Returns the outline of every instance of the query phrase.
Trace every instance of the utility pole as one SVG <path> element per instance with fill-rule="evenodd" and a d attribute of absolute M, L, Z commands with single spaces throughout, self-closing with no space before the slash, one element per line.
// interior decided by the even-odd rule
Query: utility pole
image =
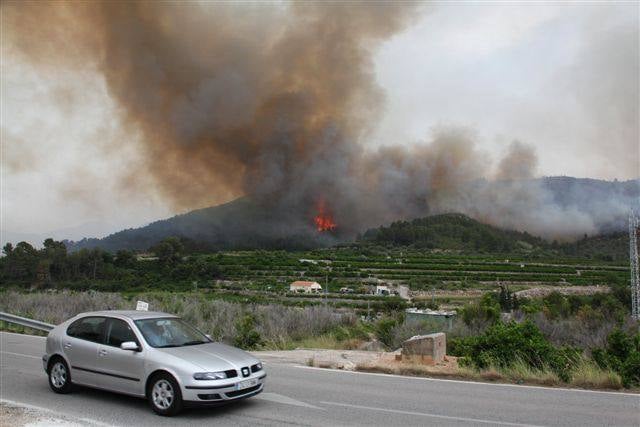
<path fill-rule="evenodd" d="M 630 266 L 631 272 L 630 284 L 632 307 L 632 318 L 637 321 L 640 320 L 640 283 L 638 259 L 638 230 L 640 227 L 640 220 L 632 208 L 629 218 L 629 232 L 630 254 Z"/>
<path fill-rule="evenodd" d="M 328 277 L 329 267 L 327 267 L 327 269 L 325 271 L 325 293 L 325 305 L 327 304 L 328 298 Z"/>

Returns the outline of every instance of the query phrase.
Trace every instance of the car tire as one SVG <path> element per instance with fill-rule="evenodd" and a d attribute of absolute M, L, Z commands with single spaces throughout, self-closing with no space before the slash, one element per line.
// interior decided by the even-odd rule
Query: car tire
<path fill-rule="evenodd" d="M 148 401 L 153 411 L 162 416 L 172 416 L 177 414 L 182 410 L 183 402 L 180 388 L 174 377 L 167 373 L 159 373 L 154 375 L 148 383 L 147 395 Z"/>
<path fill-rule="evenodd" d="M 56 393 L 65 394 L 70 393 L 72 389 L 71 374 L 68 365 L 62 357 L 57 356 L 51 360 L 48 371 L 48 380 L 50 388 Z"/>

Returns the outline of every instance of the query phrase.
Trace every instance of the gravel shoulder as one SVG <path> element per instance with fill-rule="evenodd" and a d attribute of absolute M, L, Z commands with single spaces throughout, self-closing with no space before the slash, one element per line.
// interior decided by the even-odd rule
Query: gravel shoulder
<path fill-rule="evenodd" d="M 23 427 L 77 427 L 91 425 L 87 420 L 73 420 L 69 418 L 61 416 L 52 411 L 46 409 L 23 405 L 15 402 L 10 402 L 3 400 L 0 403 L 0 426 Z"/>

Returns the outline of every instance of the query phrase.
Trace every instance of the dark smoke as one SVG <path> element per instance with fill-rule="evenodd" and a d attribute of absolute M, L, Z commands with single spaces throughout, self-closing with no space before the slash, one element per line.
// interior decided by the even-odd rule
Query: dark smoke
<path fill-rule="evenodd" d="M 288 227 L 313 230 L 313 217 L 319 200 L 325 201 L 342 232 L 348 234 L 389 221 L 453 210 L 464 212 L 492 223 L 547 235 L 574 235 L 595 230 L 598 222 L 589 214 L 558 206 L 545 189 L 531 183 L 537 160 L 531 147 L 517 142 L 499 163 L 495 176 L 502 184 L 483 181 L 492 172 L 492 164 L 474 146 L 473 135 L 462 129 L 439 129 L 429 142 L 402 147 L 392 146 L 371 153 L 362 146 L 380 114 L 384 96 L 375 81 L 371 54 L 379 44 L 407 26 L 416 12 L 415 3 L 294 3 L 278 6 L 153 2 L 139 2 L 45 2 L 2 3 L 3 23 L 12 50 L 24 60 L 60 73 L 67 69 L 98 70 L 104 77 L 109 93 L 120 107 L 122 126 L 144 146 L 145 160 L 129 179 L 151 174 L 159 191 L 179 209 L 192 209 L 247 195 L 271 215 L 274 228 Z M 109 151 L 118 156 L 117 143 Z"/>

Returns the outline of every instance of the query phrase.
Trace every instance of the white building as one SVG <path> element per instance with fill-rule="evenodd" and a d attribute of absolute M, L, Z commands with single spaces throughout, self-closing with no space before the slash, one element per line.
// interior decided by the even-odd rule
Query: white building
<path fill-rule="evenodd" d="M 322 288 L 320 284 L 316 282 L 308 281 L 295 281 L 290 284 L 290 291 L 293 292 L 316 293 L 321 292 Z"/>

